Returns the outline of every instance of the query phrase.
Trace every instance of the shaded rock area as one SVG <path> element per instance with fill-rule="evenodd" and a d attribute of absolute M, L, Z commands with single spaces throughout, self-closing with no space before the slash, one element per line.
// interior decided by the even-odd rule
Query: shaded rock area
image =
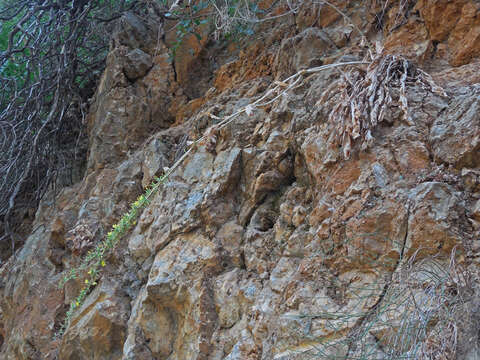
<path fill-rule="evenodd" d="M 8 360 L 67 359 L 155 360 L 210 359 L 475 359 L 480 358 L 479 330 L 480 268 L 480 46 L 480 3 L 476 1 L 331 1 L 354 22 L 356 27 L 329 6 L 304 1 L 297 12 L 259 24 L 256 34 L 230 47 L 206 41 L 185 41 L 173 62 L 169 61 L 171 40 L 164 32 L 172 25 L 154 16 L 147 18 L 131 13 L 123 17 L 113 39 L 105 70 L 90 109 L 88 167 L 82 181 L 44 199 L 38 209 L 32 231 L 21 250 L 0 268 L 0 358 Z M 373 128 L 371 144 L 366 148 L 354 140 L 349 159 L 331 137 L 337 125 L 329 121 L 330 105 L 320 101 L 325 91 L 349 69 L 330 68 L 305 77 L 300 85 L 266 105 L 238 115 L 230 124 L 213 133 L 218 119 L 244 108 L 264 93 L 270 84 L 305 69 L 330 63 L 363 60 L 369 50 L 355 27 L 360 28 L 371 42 L 382 41 L 386 54 L 401 54 L 428 73 L 446 91 L 446 97 L 411 81 L 405 89 L 411 120 L 402 117 L 401 104 L 393 101 L 383 121 Z M 70 280 L 62 290 L 57 283 L 98 243 L 154 178 L 183 155 L 188 142 L 199 138 L 207 131 L 212 137 L 199 144 L 163 185 L 109 257 L 98 284 L 75 312 L 62 338 L 57 336 L 69 305 L 82 287 L 83 278 Z M 288 9 L 280 3 L 270 11 L 280 15 Z"/>

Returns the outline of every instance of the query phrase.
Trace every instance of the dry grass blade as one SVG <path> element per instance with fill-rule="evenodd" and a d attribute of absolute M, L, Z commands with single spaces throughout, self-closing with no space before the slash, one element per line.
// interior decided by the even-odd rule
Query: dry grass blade
<path fill-rule="evenodd" d="M 345 292 L 349 299 L 355 299 L 360 306 L 363 300 L 375 298 L 383 288 L 385 293 L 376 304 L 366 311 L 358 307 L 347 306 L 336 312 L 328 314 L 328 318 L 321 314 L 310 314 L 301 316 L 323 320 L 332 331 L 340 333 L 346 328 L 352 329 L 347 336 L 333 337 L 319 343 L 311 350 L 312 358 L 324 359 L 393 360 L 403 359 L 416 360 L 446 360 L 458 358 L 460 347 L 465 344 L 465 335 L 478 333 L 478 317 L 473 316 L 479 309 L 473 303 L 472 284 L 468 277 L 464 277 L 466 269 L 454 261 L 455 249 L 451 251 L 453 262 L 442 256 L 431 256 L 418 260 L 415 254 L 396 269 L 391 279 L 378 278 L 375 282 L 352 287 Z"/>

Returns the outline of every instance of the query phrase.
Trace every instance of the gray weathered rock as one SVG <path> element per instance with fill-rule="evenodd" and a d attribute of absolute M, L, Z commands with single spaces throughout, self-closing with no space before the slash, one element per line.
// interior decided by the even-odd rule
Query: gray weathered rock
<path fill-rule="evenodd" d="M 177 79 L 185 87 L 196 79 L 212 88 L 204 95 L 197 89 L 181 89 L 168 58 L 168 39 L 162 42 L 163 29 L 156 16 L 141 18 L 132 14 L 125 16 L 112 45 L 106 67 L 88 118 L 89 143 L 88 168 L 83 180 L 60 193 L 55 201 L 46 197 L 38 208 L 34 228 L 21 252 L 0 267 L 0 358 L 8 360 L 46 359 L 177 360 L 247 360 L 352 358 L 375 359 L 418 358 L 475 359 L 478 351 L 478 299 L 480 295 L 480 233 L 479 92 L 471 64 L 452 69 L 447 61 L 464 61 L 475 51 L 475 43 L 463 51 L 450 40 L 475 28 L 474 0 L 418 2 L 402 24 L 394 23 L 399 16 L 394 5 L 383 14 L 385 34 L 374 27 L 383 8 L 369 8 L 361 1 L 335 2 L 369 37 L 384 36 L 387 52 L 402 48 L 424 64 L 450 95 L 449 99 L 409 81 L 405 90 L 412 122 L 404 121 L 396 97 L 383 122 L 373 127 L 371 146 L 362 150 L 359 139 L 354 139 L 349 160 L 332 137 L 338 124 L 329 121 L 330 107 L 319 101 L 327 87 L 352 68 L 343 67 L 309 75 L 299 86 L 266 105 L 243 112 L 224 128 L 216 128 L 219 119 L 239 111 L 263 94 L 273 82 L 304 68 L 343 59 L 363 58 L 366 53 L 359 35 L 338 12 L 327 6 L 303 4 L 297 13 L 259 24 L 263 37 L 244 44 L 238 56 L 202 41 L 187 59 L 176 59 Z M 208 128 L 208 133 L 152 197 L 134 224 L 106 259 L 98 284 L 75 313 L 62 339 L 54 338 L 70 301 L 76 298 L 85 281 L 83 272 L 59 290 L 58 281 L 81 262 L 81 256 L 98 243 L 151 182 L 184 153 L 186 142 L 201 138 Z M 204 66 L 212 58 L 219 62 L 212 79 L 209 71 L 190 74 L 191 66 Z M 444 10 L 448 20 L 443 25 L 431 20 L 434 12 Z M 192 100 L 184 94 L 201 94 Z M 437 41 L 435 53 L 429 42 Z"/>
<path fill-rule="evenodd" d="M 124 68 L 125 74 L 130 81 L 133 81 L 146 75 L 147 72 L 152 68 L 153 64 L 151 56 L 140 49 L 135 49 L 125 54 L 125 63 Z"/>

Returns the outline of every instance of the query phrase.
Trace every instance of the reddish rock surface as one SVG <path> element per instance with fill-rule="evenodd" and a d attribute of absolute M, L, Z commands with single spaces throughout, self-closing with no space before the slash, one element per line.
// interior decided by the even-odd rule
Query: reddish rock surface
<path fill-rule="evenodd" d="M 82 181 L 62 191 L 55 200 L 46 196 L 38 210 L 32 232 L 19 253 L 0 268 L 0 358 L 8 360 L 47 359 L 177 360 L 186 359 L 355 359 L 475 359 L 480 357 L 478 334 L 480 235 L 480 99 L 479 56 L 480 5 L 478 1 L 332 1 L 355 25 L 329 6 L 304 2 L 297 12 L 260 24 L 257 33 L 241 42 L 223 46 L 188 37 L 171 65 L 168 48 L 176 39 L 157 40 L 170 25 L 130 15 L 122 19 L 107 60 L 107 66 L 90 109 L 88 169 Z M 391 82 L 392 98 L 383 121 L 373 126 L 368 147 L 359 138 L 352 139 L 349 159 L 333 136 L 339 125 L 329 115 L 334 105 L 322 100 L 328 88 L 339 94 L 338 81 L 342 76 L 365 76 L 365 69 L 354 74 L 351 67 L 331 68 L 305 76 L 300 84 L 263 106 L 249 108 L 220 130 L 213 125 L 220 119 L 248 106 L 276 83 L 283 90 L 286 78 L 301 70 L 335 62 L 369 60 L 369 50 L 355 27 L 384 46 L 384 53 L 401 54 L 410 61 L 410 78 L 416 65 L 429 73 L 446 94 L 407 78 L 405 88 Z M 205 133 L 211 134 L 177 168 L 139 216 L 137 223 L 109 256 L 98 285 L 75 312 L 64 336 L 56 338 L 70 301 L 76 297 L 84 279 L 70 280 L 62 290 L 57 285 L 65 274 L 80 263 L 82 255 L 98 243 L 152 180 L 184 153 L 187 141 L 198 139 Z M 409 107 L 410 121 L 402 114 L 402 90 Z M 280 3 L 271 13 L 279 16 L 289 8 Z"/>

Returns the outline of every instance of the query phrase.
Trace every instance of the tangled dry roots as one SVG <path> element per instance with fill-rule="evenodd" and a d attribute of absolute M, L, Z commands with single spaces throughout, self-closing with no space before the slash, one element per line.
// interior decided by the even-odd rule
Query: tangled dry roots
<path fill-rule="evenodd" d="M 372 130 L 385 119 L 385 114 L 391 105 L 400 106 L 404 119 L 408 124 L 413 125 L 411 117 L 409 113 L 407 95 L 407 87 L 415 85 L 420 86 L 425 90 L 444 96 L 446 95 L 443 89 L 435 84 L 431 76 L 420 69 L 408 60 L 398 55 L 380 54 L 375 57 L 365 71 L 357 68 L 343 74 L 341 78 L 328 87 L 317 104 L 332 109 L 328 116 L 330 122 L 334 125 L 333 138 L 333 144 L 342 146 L 345 158 L 350 158 L 353 141 L 362 138 L 362 150 L 369 146 L 373 139 Z"/>

